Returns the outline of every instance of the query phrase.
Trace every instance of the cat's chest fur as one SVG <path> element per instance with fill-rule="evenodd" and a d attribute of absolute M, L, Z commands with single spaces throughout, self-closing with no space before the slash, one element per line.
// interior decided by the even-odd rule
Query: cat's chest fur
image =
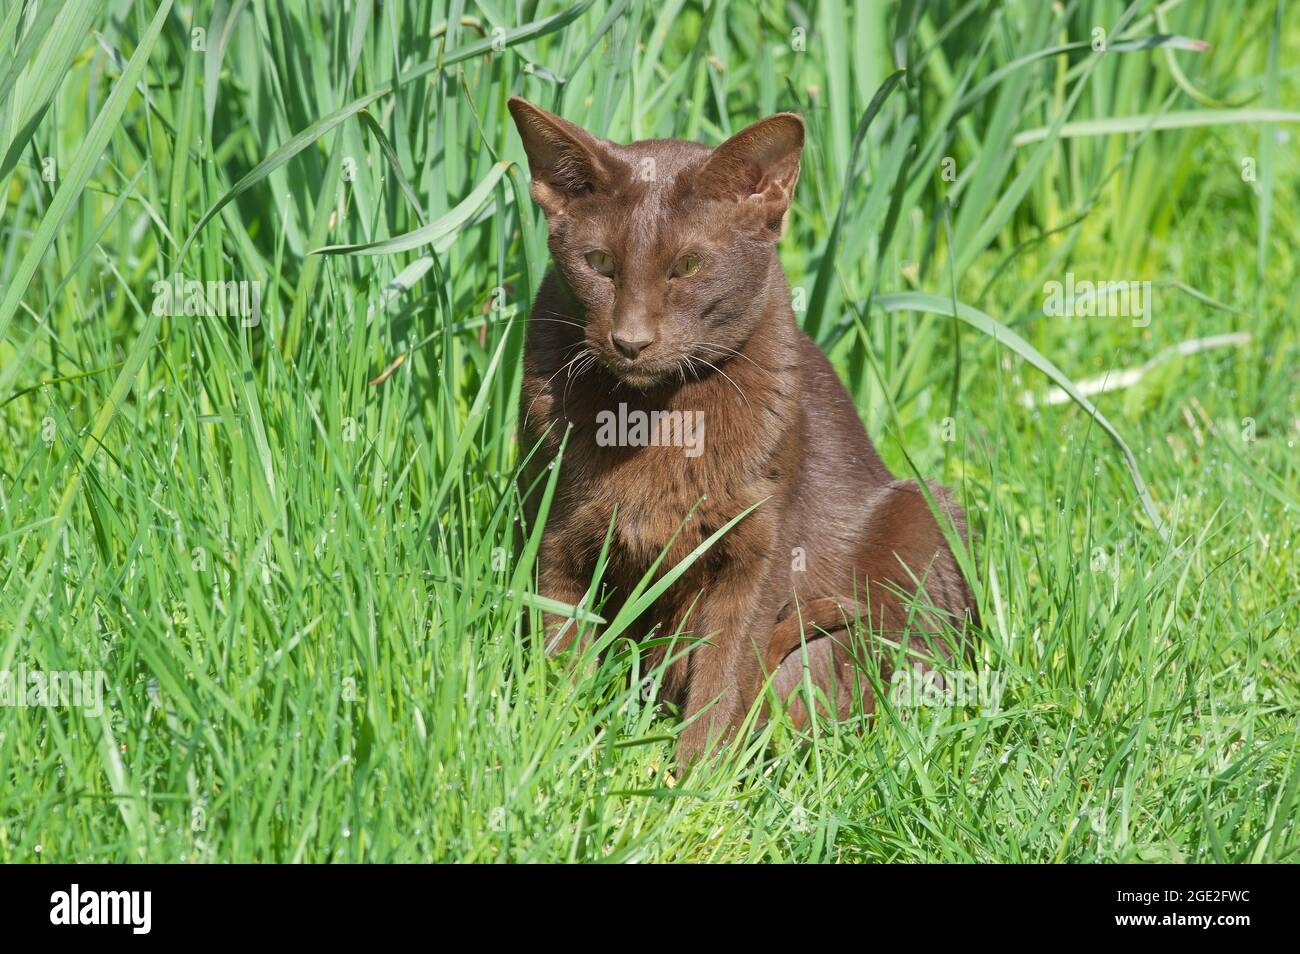
<path fill-rule="evenodd" d="M 590 381 L 562 381 L 541 352 L 527 362 L 522 404 L 528 411 L 525 432 L 536 438 L 550 426 L 545 442 L 558 451 L 561 436 L 569 429 L 549 524 L 588 566 L 608 540 L 610 562 L 632 573 L 644 572 L 664 553 L 663 569 L 668 569 L 732 519 L 754 505 L 776 509 L 795 467 L 792 401 L 797 382 L 787 377 L 782 388 L 772 370 L 750 360 L 728 364 L 726 378 L 718 374 L 680 384 L 668 393 L 644 393 L 610 384 L 598 375 Z M 717 559 L 721 548 L 703 566 Z"/>

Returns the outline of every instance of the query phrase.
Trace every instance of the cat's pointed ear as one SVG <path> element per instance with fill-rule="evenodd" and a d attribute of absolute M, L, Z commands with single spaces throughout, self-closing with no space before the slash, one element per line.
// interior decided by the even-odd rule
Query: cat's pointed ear
<path fill-rule="evenodd" d="M 698 179 L 706 194 L 716 198 L 732 199 L 760 208 L 767 228 L 778 236 L 783 229 L 785 215 L 792 201 L 799 174 L 801 153 L 804 141 L 804 123 L 798 115 L 791 113 L 778 113 L 750 125 L 718 146 L 706 161 Z"/>
<path fill-rule="evenodd" d="M 519 97 L 510 97 L 508 106 L 521 138 L 529 163 L 532 180 L 531 192 L 535 200 L 548 216 L 561 212 L 572 198 L 610 187 L 616 163 L 599 141 L 581 127 L 541 109 Z"/>

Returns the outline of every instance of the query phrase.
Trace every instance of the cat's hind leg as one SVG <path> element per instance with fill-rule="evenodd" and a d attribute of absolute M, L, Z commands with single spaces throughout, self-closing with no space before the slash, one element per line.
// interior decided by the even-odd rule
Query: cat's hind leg
<path fill-rule="evenodd" d="M 854 601 L 822 597 L 797 606 L 785 606 L 774 628 L 764 654 L 763 671 L 771 674 L 770 690 L 784 705 L 793 724 L 800 728 L 808 723 L 809 697 L 804 687 L 811 687 L 813 706 L 822 717 L 848 718 L 853 712 L 855 696 L 861 699 L 863 713 L 874 712 L 874 695 L 862 663 L 861 652 L 854 653 L 855 620 L 868 618 Z"/>
<path fill-rule="evenodd" d="M 858 597 L 823 597 L 783 609 L 766 643 L 762 661 L 764 674 L 771 674 L 771 689 L 786 706 L 795 726 L 805 725 L 808 719 L 805 666 L 818 712 L 843 719 L 857 712 L 874 713 L 875 699 L 866 664 L 869 655 L 875 662 L 882 682 L 887 683 L 899 663 L 931 670 L 959 652 L 955 642 L 976 612 L 971 593 L 924 492 L 914 480 L 888 484 L 873 503 L 853 576 Z M 964 514 L 945 488 L 931 483 L 927 487 L 944 520 L 951 520 L 960 538 L 967 534 Z"/>

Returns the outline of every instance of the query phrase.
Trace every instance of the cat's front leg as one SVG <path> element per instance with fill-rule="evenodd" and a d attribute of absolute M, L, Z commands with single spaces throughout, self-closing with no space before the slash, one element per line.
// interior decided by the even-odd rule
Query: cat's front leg
<path fill-rule="evenodd" d="M 587 591 L 587 587 L 577 569 L 566 556 L 566 548 L 557 533 L 546 532 L 538 552 L 538 594 L 544 598 L 580 608 Z M 547 655 L 555 655 L 569 648 L 580 631 L 581 624 L 573 617 L 543 611 L 543 630 Z"/>
<path fill-rule="evenodd" d="M 678 738 L 677 763 L 683 767 L 717 752 L 719 746 L 733 738 L 744 719 L 751 695 L 747 690 L 759 677 L 762 641 L 771 627 L 759 623 L 772 617 L 780 592 L 768 579 L 774 533 L 757 522 L 744 534 L 734 532 L 728 557 L 713 576 L 699 611 L 698 622 L 690 628 L 701 634 L 704 640 L 691 651 L 684 717 L 687 722 Z"/>

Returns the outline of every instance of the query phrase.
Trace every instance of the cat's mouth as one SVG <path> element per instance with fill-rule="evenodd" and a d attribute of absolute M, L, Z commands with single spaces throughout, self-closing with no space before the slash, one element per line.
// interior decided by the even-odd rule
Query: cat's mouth
<path fill-rule="evenodd" d="M 657 362 L 653 363 L 642 360 L 630 361 L 619 356 L 606 356 L 605 363 L 608 369 L 620 382 L 639 390 L 648 390 L 665 382 L 675 373 L 676 364 Z"/>

